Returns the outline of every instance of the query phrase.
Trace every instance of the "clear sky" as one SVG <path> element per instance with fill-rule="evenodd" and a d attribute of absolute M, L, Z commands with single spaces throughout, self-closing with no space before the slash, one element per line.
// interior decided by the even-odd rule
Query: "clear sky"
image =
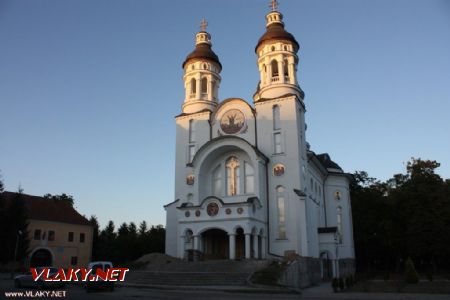
<path fill-rule="evenodd" d="M 77 210 L 88 216 L 95 214 L 103 226 L 110 218 L 117 223 L 145 220 L 151 224 L 165 224 L 164 204 L 173 201 L 175 133 L 175 115 L 180 113 L 184 94 L 181 63 L 194 46 L 194 37 L 204 16 L 208 21 L 214 49 L 223 64 L 220 98 L 241 97 L 251 102 L 259 77 L 254 48 L 265 27 L 265 15 L 269 10 L 269 0 L 247 1 L 236 0 L 216 1 L 152 1 L 78 0 L 74 1 L 0 0 L 0 170 L 7 189 L 15 192 L 20 183 L 26 193 L 36 195 L 65 193 L 75 196 Z M 299 82 L 306 94 L 307 139 L 316 153 L 326 152 L 347 171 L 366 170 L 370 175 L 384 180 L 403 170 L 411 156 L 437 160 L 442 164 L 438 171 L 445 179 L 450 177 L 450 0 L 342 0 L 280 0 L 280 8 L 287 28 L 300 42 Z"/>

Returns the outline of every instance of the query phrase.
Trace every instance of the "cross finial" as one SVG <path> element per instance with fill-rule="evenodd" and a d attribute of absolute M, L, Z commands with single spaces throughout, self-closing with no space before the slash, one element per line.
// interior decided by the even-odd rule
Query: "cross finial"
<path fill-rule="evenodd" d="M 204 18 L 203 18 L 200 24 L 200 27 L 201 31 L 206 31 L 206 28 L 208 24 Z"/>
<path fill-rule="evenodd" d="M 269 7 L 271 7 L 272 11 L 276 11 L 278 7 L 278 2 L 275 0 L 271 0 L 271 3 Z"/>

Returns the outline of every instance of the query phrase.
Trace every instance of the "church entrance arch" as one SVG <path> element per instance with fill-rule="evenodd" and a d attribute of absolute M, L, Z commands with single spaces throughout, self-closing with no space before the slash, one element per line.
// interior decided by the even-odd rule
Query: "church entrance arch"
<path fill-rule="evenodd" d="M 30 262 L 30 267 L 47 267 L 52 266 L 52 256 L 51 252 L 47 249 L 38 249 L 31 255 Z"/>
<path fill-rule="evenodd" d="M 236 259 L 244 259 L 245 257 L 245 238 L 244 231 L 242 228 L 238 228 L 236 231 Z"/>
<path fill-rule="evenodd" d="M 227 232 L 223 230 L 219 229 L 211 229 L 204 231 L 201 235 L 203 247 L 204 259 L 208 260 L 212 260 L 229 259 L 229 238 Z"/>

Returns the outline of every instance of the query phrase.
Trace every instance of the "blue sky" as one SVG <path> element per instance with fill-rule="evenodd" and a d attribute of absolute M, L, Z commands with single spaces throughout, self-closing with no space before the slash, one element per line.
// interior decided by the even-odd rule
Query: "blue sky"
<path fill-rule="evenodd" d="M 269 1 L 194 1 L 117 1 L 113 0 L 41 1 L 4 1 L 0 2 L 0 170 L 7 189 L 15 191 L 20 183 L 25 193 L 37 195 L 67 193 L 75 197 L 77 210 L 86 215 L 96 214 L 103 226 L 110 218 L 117 223 L 145 220 L 151 224 L 165 224 L 163 204 L 173 201 L 175 133 L 174 116 L 180 113 L 184 94 L 181 63 L 194 46 L 194 37 L 204 16 L 208 21 L 214 49 L 223 64 L 220 98 L 239 97 L 251 101 L 258 79 L 254 46 L 264 31 L 265 15 L 269 10 Z M 344 0 L 307 0 L 280 0 L 280 7 L 287 28 L 300 42 L 299 81 L 306 94 L 308 140 L 316 153 L 328 152 L 346 171 L 365 170 L 371 175 L 384 180 L 403 170 L 411 156 L 438 160 L 442 164 L 438 171 L 444 177 L 450 179 L 450 2 L 443 0 Z"/>

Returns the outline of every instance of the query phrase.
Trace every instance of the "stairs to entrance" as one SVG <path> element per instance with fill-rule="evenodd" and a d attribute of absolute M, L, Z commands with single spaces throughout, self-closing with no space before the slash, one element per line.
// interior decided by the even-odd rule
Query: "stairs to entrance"
<path fill-rule="evenodd" d="M 221 261 L 213 261 L 191 262 L 184 261 L 174 262 L 168 264 L 153 266 L 148 266 L 146 270 L 131 270 L 126 277 L 126 283 L 140 284 L 177 286 L 224 285 L 228 285 L 239 286 L 246 285 L 246 280 L 251 274 L 257 270 L 267 266 L 269 262 L 264 260 L 246 261 L 236 261 L 225 260 Z"/>

